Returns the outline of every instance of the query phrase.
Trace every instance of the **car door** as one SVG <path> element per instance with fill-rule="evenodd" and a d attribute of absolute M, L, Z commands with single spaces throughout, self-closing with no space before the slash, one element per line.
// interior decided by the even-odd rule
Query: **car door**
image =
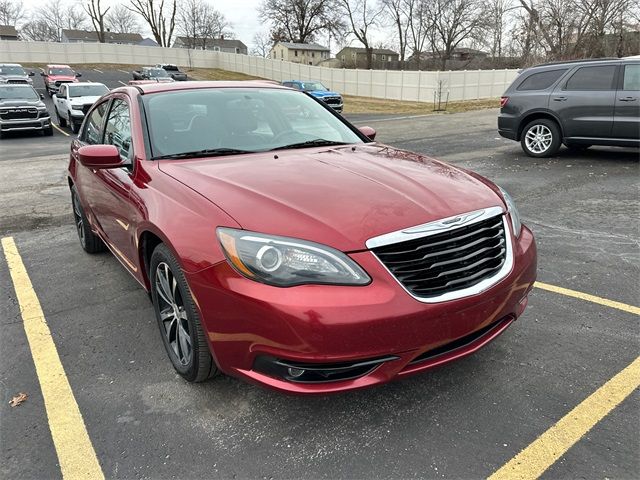
<path fill-rule="evenodd" d="M 62 84 L 59 89 L 59 90 L 55 95 L 55 104 L 56 112 L 59 118 L 61 117 L 67 119 L 68 115 L 66 113 L 66 107 L 65 102 L 67 91 L 66 85 Z"/>
<path fill-rule="evenodd" d="M 82 136 L 84 143 L 98 143 L 116 146 L 126 166 L 121 168 L 92 170 L 80 166 L 78 174 L 85 196 L 84 200 L 89 206 L 106 239 L 108 244 L 124 265 L 130 269 L 133 273 L 137 272 L 137 257 L 131 224 L 133 213 L 130 198 L 130 194 L 133 184 L 133 175 L 135 167 L 135 158 L 133 149 L 130 108 L 128 97 L 124 95 L 117 95 L 110 101 L 98 136 L 92 136 L 95 109 L 87 121 Z"/>
<path fill-rule="evenodd" d="M 570 72 L 566 79 L 555 88 L 550 98 L 549 108 L 556 112 L 562 123 L 564 137 L 587 137 L 606 138 L 611 136 L 613 125 L 615 102 L 615 81 L 618 63 L 603 65 L 593 65 L 581 66 Z"/>
<path fill-rule="evenodd" d="M 615 103 L 615 112 L 612 136 L 615 138 L 630 139 L 640 141 L 640 62 L 636 63 L 630 63 L 622 66 Z"/>

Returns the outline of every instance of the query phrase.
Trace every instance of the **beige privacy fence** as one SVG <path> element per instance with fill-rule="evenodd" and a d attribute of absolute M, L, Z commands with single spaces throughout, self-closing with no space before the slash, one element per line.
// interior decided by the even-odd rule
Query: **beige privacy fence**
<path fill-rule="evenodd" d="M 291 79 L 308 80 L 319 80 L 332 89 L 344 94 L 385 99 L 432 102 L 435 95 L 442 94 L 442 100 L 465 100 L 497 97 L 501 95 L 517 75 L 517 70 L 495 70 L 449 71 L 444 72 L 340 69 L 298 64 L 253 56 L 198 50 L 92 43 L 68 43 L 0 41 L 0 62 L 31 63 L 67 63 L 71 64 L 90 63 L 149 65 L 157 63 L 172 63 L 187 67 L 218 68 L 279 81 Z"/>

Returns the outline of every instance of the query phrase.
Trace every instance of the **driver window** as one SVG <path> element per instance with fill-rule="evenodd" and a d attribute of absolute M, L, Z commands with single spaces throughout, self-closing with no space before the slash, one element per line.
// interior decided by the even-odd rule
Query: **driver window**
<path fill-rule="evenodd" d="M 92 112 L 90 116 L 85 123 L 85 127 L 81 136 L 81 141 L 88 144 L 101 144 L 101 131 L 103 119 L 106 112 L 108 101 L 105 101 L 96 107 Z"/>
<path fill-rule="evenodd" d="M 105 124 L 104 144 L 112 145 L 116 146 L 120 154 L 121 159 L 130 163 L 133 159 L 133 153 L 131 137 L 131 129 L 129 108 L 127 102 L 121 99 L 114 99 Z"/>

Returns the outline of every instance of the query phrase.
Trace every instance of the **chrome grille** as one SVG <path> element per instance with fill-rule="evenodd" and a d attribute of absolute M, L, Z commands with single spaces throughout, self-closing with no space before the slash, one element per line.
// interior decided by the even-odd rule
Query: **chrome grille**
<path fill-rule="evenodd" d="M 27 80 L 23 80 L 20 79 L 16 80 L 8 80 L 7 83 L 10 84 L 28 84 L 28 82 Z"/>
<path fill-rule="evenodd" d="M 9 108 L 0 110 L 0 117 L 5 120 L 20 119 L 34 119 L 38 117 L 38 112 L 36 108 L 30 107 L 26 107 L 22 108 L 18 107 L 19 108 Z"/>
<path fill-rule="evenodd" d="M 497 282 L 505 264 L 509 260 L 510 246 L 504 217 L 500 214 L 471 224 L 449 229 L 441 233 L 435 232 L 421 237 L 373 248 L 372 251 L 391 273 L 404 287 L 413 296 L 426 300 L 433 299 L 474 287 L 492 278 Z"/>
<path fill-rule="evenodd" d="M 340 102 L 340 97 L 324 97 L 323 99 L 325 103 L 326 103 L 330 105 L 338 105 L 342 102 Z"/>

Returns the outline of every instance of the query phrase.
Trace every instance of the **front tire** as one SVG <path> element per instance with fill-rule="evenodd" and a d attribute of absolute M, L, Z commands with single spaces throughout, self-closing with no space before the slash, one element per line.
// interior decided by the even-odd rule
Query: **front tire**
<path fill-rule="evenodd" d="M 73 133 L 76 134 L 79 132 L 80 126 L 81 124 L 73 120 L 70 121 L 70 126 Z"/>
<path fill-rule="evenodd" d="M 101 239 L 92 231 L 90 227 L 82 206 L 75 186 L 71 186 L 71 191 L 74 220 L 80 243 L 83 249 L 88 253 L 97 253 L 107 250 Z"/>
<path fill-rule="evenodd" d="M 521 145 L 524 152 L 529 156 L 536 158 L 543 158 L 555 155 L 559 149 L 561 144 L 561 134 L 558 125 L 555 121 L 545 118 L 541 118 L 533 121 L 526 125 L 522 132 L 521 139 Z"/>
<path fill-rule="evenodd" d="M 176 371 L 186 380 L 190 382 L 201 382 L 210 378 L 218 373 L 217 367 L 211 355 L 203 328 L 194 302 L 182 270 L 171 251 L 163 244 L 159 244 L 155 249 L 150 259 L 150 272 L 151 296 L 163 343 L 170 359 Z"/>
<path fill-rule="evenodd" d="M 56 106 L 55 112 L 56 110 L 56 115 L 58 119 L 58 123 L 60 127 L 66 127 L 67 125 L 67 120 L 62 117 L 59 112 Z"/>

